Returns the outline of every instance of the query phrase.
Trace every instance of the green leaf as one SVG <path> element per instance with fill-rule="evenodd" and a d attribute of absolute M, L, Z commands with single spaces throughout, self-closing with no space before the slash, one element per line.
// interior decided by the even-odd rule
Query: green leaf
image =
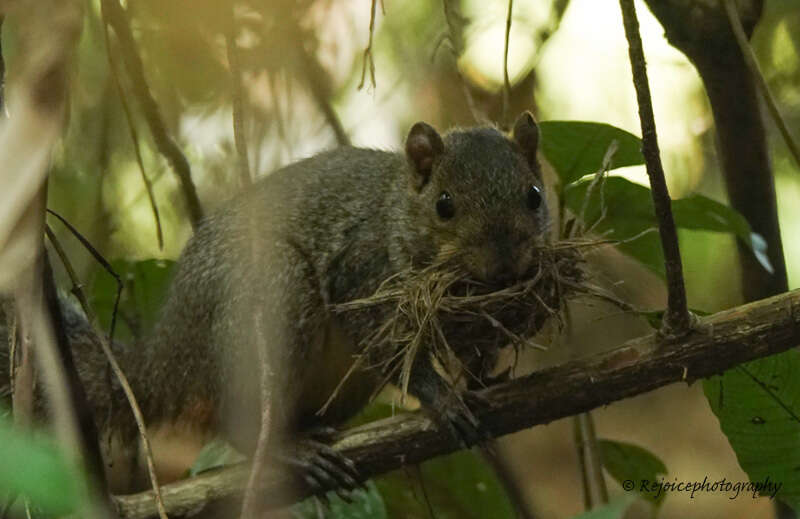
<path fill-rule="evenodd" d="M 388 418 L 393 416 L 400 411 L 388 403 L 376 400 L 372 402 L 354 417 L 347 421 L 346 426 L 348 428 L 355 427 L 378 420 Z"/>
<path fill-rule="evenodd" d="M 111 262 L 112 269 L 120 276 L 124 287 L 120 302 L 115 339 L 128 340 L 138 337 L 152 328 L 156 321 L 159 310 L 165 298 L 171 277 L 174 262 L 166 260 L 150 260 L 138 261 L 116 260 Z M 89 291 L 90 302 L 105 330 L 109 329 L 117 291 L 117 285 L 113 277 L 104 271 L 99 271 L 95 276 Z"/>
<path fill-rule="evenodd" d="M 676 226 L 683 228 L 732 233 L 742 240 L 753 252 L 756 258 L 768 272 L 772 273 L 774 270 L 766 254 L 766 242 L 760 235 L 752 232 L 746 219 L 734 209 L 707 197 L 696 194 L 685 198 L 674 200 L 671 205 Z"/>
<path fill-rule="evenodd" d="M 188 472 L 188 476 L 195 476 L 203 472 L 224 466 L 244 462 L 247 458 L 240 453 L 227 442 L 220 438 L 215 438 L 202 448 Z"/>
<path fill-rule="evenodd" d="M 630 506 L 636 500 L 632 494 L 626 494 L 612 500 L 609 504 L 596 508 L 584 513 L 573 517 L 573 519 L 622 519 Z"/>
<path fill-rule="evenodd" d="M 595 233 L 620 242 L 617 246 L 620 251 L 633 257 L 664 277 L 664 260 L 659 238 L 656 230 L 657 226 L 652 199 L 648 188 L 619 177 L 608 177 L 594 189 L 586 205 L 586 212 L 582 215 L 587 227 Z M 575 214 L 580 216 L 591 180 L 585 180 L 567 186 L 565 193 L 565 204 Z"/>
<path fill-rule="evenodd" d="M 62 515 L 75 511 L 85 496 L 85 483 L 82 476 L 68 463 L 53 443 L 40 435 L 17 431 L 8 420 L 0 420 L 0 487 L 0 497 L 10 493 L 27 496 L 34 505 L 48 515 Z"/>
<path fill-rule="evenodd" d="M 748 475 L 751 483 L 765 485 L 759 493 L 764 496 L 776 496 L 796 510 L 800 510 L 800 379 L 797 375 L 800 370 L 800 353 L 794 349 L 783 353 L 741 365 L 720 375 L 703 381 L 704 391 L 712 410 L 719 420 L 721 429 L 728 439 L 742 468 Z"/>
<path fill-rule="evenodd" d="M 642 482 L 648 482 L 646 487 L 659 480 L 658 474 L 667 474 L 667 468 L 659 458 L 649 451 L 633 444 L 608 440 L 599 440 L 598 445 L 602 463 L 607 472 L 625 489 L 633 481 L 632 489 L 637 491 L 642 497 L 655 504 L 660 505 L 667 493 L 662 492 L 655 495 L 651 492 L 638 492 L 642 487 Z"/>
<path fill-rule="evenodd" d="M 641 140 L 629 132 L 604 123 L 576 121 L 541 121 L 539 125 L 541 133 L 540 149 L 549 162 L 556 170 L 564 187 L 586 175 L 595 173 L 602 167 L 603 159 L 613 142 L 616 142 L 616 149 L 609 165 L 609 170 L 627 166 L 643 164 L 644 160 L 641 150 Z"/>
<path fill-rule="evenodd" d="M 326 496 L 329 502 L 329 507 L 324 513 L 324 517 L 328 519 L 385 519 L 389 517 L 383 499 L 374 482 L 370 480 L 366 484 L 367 490 L 358 490 L 351 493 L 352 503 L 347 503 L 333 492 L 329 492 Z M 310 498 L 292 506 L 289 513 L 293 519 L 315 519 L 320 518 L 316 498 Z"/>
<path fill-rule="evenodd" d="M 583 218 L 587 228 L 610 239 L 619 241 L 618 250 L 636 259 L 664 278 L 664 262 L 650 189 L 621 177 L 612 176 L 601 181 L 590 194 L 588 202 L 584 202 L 592 182 L 588 179 L 576 182 L 568 186 L 565 191 L 565 204 L 572 212 L 580 217 L 584 209 Z M 771 272 L 772 268 L 766 255 L 766 246 L 762 237 L 752 232 L 746 219 L 733 209 L 702 195 L 695 194 L 688 197 L 672 201 L 673 217 L 678 228 L 730 233 L 740 238 L 753 252 L 764 268 Z"/>
<path fill-rule="evenodd" d="M 430 517 L 427 501 L 429 501 L 436 519 L 474 518 L 479 519 L 488 517 L 502 519 L 516 517 L 513 506 L 509 500 L 504 488 L 497 478 L 493 470 L 482 458 L 471 451 L 462 451 L 426 461 L 419 470 L 413 467 L 391 472 L 376 479 L 376 483 L 382 495 L 390 517 Z"/>
<path fill-rule="evenodd" d="M 655 311 L 642 311 L 639 315 L 645 318 L 651 328 L 658 330 L 661 328 L 663 321 L 665 310 L 657 310 Z"/>

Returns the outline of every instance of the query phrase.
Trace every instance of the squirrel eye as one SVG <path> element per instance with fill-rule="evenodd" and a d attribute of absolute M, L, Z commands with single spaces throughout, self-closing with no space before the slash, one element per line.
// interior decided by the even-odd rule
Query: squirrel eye
<path fill-rule="evenodd" d="M 527 196 L 527 201 L 528 207 L 532 210 L 536 210 L 541 206 L 542 202 L 542 197 L 540 189 L 536 186 L 532 185 L 529 190 Z"/>
<path fill-rule="evenodd" d="M 439 198 L 436 203 L 436 209 L 438 214 L 441 219 L 449 219 L 453 217 L 455 210 L 453 201 L 451 195 L 445 191 L 440 194 Z"/>

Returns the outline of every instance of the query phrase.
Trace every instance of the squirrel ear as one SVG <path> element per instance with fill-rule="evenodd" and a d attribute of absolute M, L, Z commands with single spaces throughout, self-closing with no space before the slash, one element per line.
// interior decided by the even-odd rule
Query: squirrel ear
<path fill-rule="evenodd" d="M 520 115 L 515 123 L 513 130 L 513 139 L 518 144 L 526 158 L 531 168 L 534 172 L 538 172 L 538 164 L 536 156 L 539 142 L 539 128 L 533 116 L 529 111 L 525 111 Z"/>
<path fill-rule="evenodd" d="M 433 127 L 423 122 L 417 122 L 411 129 L 406 140 L 406 153 L 412 165 L 415 174 L 413 180 L 414 187 L 418 190 L 422 188 L 428 181 L 431 173 L 434 159 L 444 151 L 444 145 L 441 137 Z"/>

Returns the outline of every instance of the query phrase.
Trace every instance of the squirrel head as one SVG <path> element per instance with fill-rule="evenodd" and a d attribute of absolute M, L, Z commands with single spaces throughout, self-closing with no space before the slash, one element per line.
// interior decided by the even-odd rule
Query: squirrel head
<path fill-rule="evenodd" d="M 419 121 L 412 127 L 406 141 L 406 154 L 409 162 L 410 224 L 415 240 L 411 244 L 416 259 L 424 262 L 452 259 L 478 280 L 498 285 L 508 285 L 525 276 L 533 266 L 536 248 L 543 245 L 549 221 L 540 167 L 536 157 L 539 139 L 539 129 L 532 115 L 527 111 L 518 118 L 509 136 L 492 127 L 454 129 L 442 136 L 428 124 Z"/>

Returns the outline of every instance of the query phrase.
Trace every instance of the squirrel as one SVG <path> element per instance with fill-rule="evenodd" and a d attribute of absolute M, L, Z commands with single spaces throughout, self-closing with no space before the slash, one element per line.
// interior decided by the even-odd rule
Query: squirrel
<path fill-rule="evenodd" d="M 204 220 L 181 254 L 158 324 L 144 343 L 117 352 L 148 424 L 183 423 L 220 434 L 246 455 L 254 451 L 259 432 L 261 411 L 260 371 L 263 365 L 269 366 L 271 427 L 270 442 L 291 442 L 301 435 L 341 424 L 364 408 L 381 377 L 367 369 L 348 379 L 322 415 L 318 413 L 345 375 L 367 337 L 383 322 L 379 311 L 348 319 L 329 310 L 332 306 L 372 295 L 389 276 L 410 269 L 422 268 L 448 254 L 473 278 L 504 287 L 528 272 L 548 229 L 548 214 L 537 151 L 540 131 L 532 115 L 527 111 L 518 117 L 509 135 L 491 126 L 451 130 L 442 135 L 425 122 L 414 123 L 405 141 L 405 153 L 346 147 L 327 151 L 282 168 L 260 180 Z M 466 446 L 483 440 L 482 428 L 459 403 L 425 351 L 420 351 L 412 364 L 408 389 L 439 424 Z M 101 430 L 116 429 L 123 443 L 135 441 L 136 431 L 120 388 L 102 389 L 95 383 L 98 354 L 87 351 L 76 352 L 76 362 L 98 411 Z M 311 442 L 318 449 L 303 466 L 315 465 L 319 487 L 354 487 L 358 476 L 352 466 Z M 0 388 L 2 383 L 7 360 L 0 359 Z"/>

